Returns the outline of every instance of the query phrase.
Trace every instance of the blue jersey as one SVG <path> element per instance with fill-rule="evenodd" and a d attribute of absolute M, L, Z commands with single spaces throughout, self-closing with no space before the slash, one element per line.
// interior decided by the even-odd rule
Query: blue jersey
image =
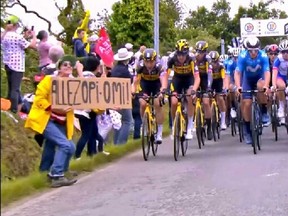
<path fill-rule="evenodd" d="M 226 75 L 228 75 L 232 77 L 234 76 L 234 72 L 237 66 L 237 60 L 230 59 L 232 60 L 228 61 L 226 72 Z"/>
<path fill-rule="evenodd" d="M 226 72 L 227 71 L 227 67 L 229 63 L 229 62 L 231 59 L 232 58 L 227 58 L 229 59 L 224 60 L 223 64 L 225 68 Z"/>
<path fill-rule="evenodd" d="M 261 50 L 259 50 L 257 57 L 253 59 L 250 56 L 249 52 L 247 50 L 243 52 L 242 51 L 238 58 L 238 61 L 236 70 L 240 72 L 245 79 L 249 80 L 253 80 L 261 78 L 264 78 L 264 73 L 267 72 L 271 73 L 270 72 L 269 66 L 269 62 L 267 54 Z"/>
<path fill-rule="evenodd" d="M 274 62 L 273 69 L 278 71 L 278 77 L 284 77 L 286 78 L 288 74 L 288 61 L 283 59 L 283 56 L 280 54 L 276 60 Z"/>

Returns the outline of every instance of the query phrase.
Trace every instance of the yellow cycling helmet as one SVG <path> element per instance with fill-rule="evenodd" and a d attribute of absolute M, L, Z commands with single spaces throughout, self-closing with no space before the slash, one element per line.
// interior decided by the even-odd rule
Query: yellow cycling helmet
<path fill-rule="evenodd" d="M 209 54 L 209 55 L 212 60 L 213 61 L 217 61 L 218 60 L 220 56 L 218 52 L 216 51 L 211 51 Z"/>
<path fill-rule="evenodd" d="M 208 43 L 205 41 L 199 41 L 197 42 L 195 47 L 196 51 L 203 51 L 201 52 L 206 51 L 207 51 L 208 47 Z"/>
<path fill-rule="evenodd" d="M 189 52 L 189 45 L 187 40 L 185 39 L 181 39 L 176 42 L 176 46 L 175 47 L 177 52 L 186 53 L 188 54 Z"/>
<path fill-rule="evenodd" d="M 155 61 L 157 57 L 157 53 L 154 49 L 150 48 L 147 49 L 146 48 L 142 55 L 143 59 L 143 60 L 148 61 Z"/>

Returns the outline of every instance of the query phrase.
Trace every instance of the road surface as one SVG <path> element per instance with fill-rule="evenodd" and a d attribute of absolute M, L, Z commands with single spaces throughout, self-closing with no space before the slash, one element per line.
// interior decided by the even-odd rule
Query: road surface
<path fill-rule="evenodd" d="M 252 147 L 239 142 L 237 137 L 232 137 L 229 129 L 222 133 L 221 141 L 216 142 L 208 141 L 203 149 L 197 149 L 196 138 L 189 148 L 186 157 L 181 156 L 178 162 L 174 162 L 172 143 L 168 137 L 160 147 L 157 157 L 150 157 L 148 162 L 143 161 L 142 152 L 138 151 L 114 163 L 80 179 L 76 184 L 70 187 L 55 189 L 24 203 L 6 209 L 2 212 L 3 216 L 140 216 L 248 216 L 288 216 L 288 135 L 282 126 L 277 143 L 273 140 L 271 128 L 264 128 L 263 143 L 263 150 L 256 155 L 252 154 Z"/>

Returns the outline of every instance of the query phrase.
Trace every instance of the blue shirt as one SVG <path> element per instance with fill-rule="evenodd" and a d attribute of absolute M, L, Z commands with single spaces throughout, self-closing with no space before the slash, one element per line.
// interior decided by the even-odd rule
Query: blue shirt
<path fill-rule="evenodd" d="M 249 53 L 248 50 L 242 51 L 238 58 L 238 61 L 236 70 L 239 71 L 242 75 L 244 77 L 248 80 L 255 80 L 255 78 L 264 77 L 264 73 L 267 72 L 271 73 L 270 72 L 269 66 L 269 62 L 267 54 L 261 50 L 259 50 L 258 55 L 253 59 L 251 58 Z"/>
<path fill-rule="evenodd" d="M 224 60 L 223 64 L 224 64 L 225 69 L 227 72 L 227 67 L 229 63 L 229 62 L 231 59 L 232 58 L 227 58 L 229 59 Z"/>
<path fill-rule="evenodd" d="M 231 59 L 227 64 L 226 75 L 228 75 L 232 77 L 234 76 L 234 72 L 237 66 L 237 60 L 235 60 Z"/>
<path fill-rule="evenodd" d="M 283 56 L 280 54 L 276 60 L 274 62 L 273 69 L 277 70 L 278 71 L 278 75 L 286 77 L 288 74 L 288 61 L 283 59 Z"/>

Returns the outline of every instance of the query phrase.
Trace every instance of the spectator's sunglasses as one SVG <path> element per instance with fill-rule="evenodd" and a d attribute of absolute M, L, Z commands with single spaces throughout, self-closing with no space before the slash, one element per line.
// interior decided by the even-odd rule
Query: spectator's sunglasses
<path fill-rule="evenodd" d="M 68 66 L 71 67 L 72 67 L 72 66 L 71 62 L 67 61 L 64 61 L 61 65 L 61 66 L 68 67 Z"/>

